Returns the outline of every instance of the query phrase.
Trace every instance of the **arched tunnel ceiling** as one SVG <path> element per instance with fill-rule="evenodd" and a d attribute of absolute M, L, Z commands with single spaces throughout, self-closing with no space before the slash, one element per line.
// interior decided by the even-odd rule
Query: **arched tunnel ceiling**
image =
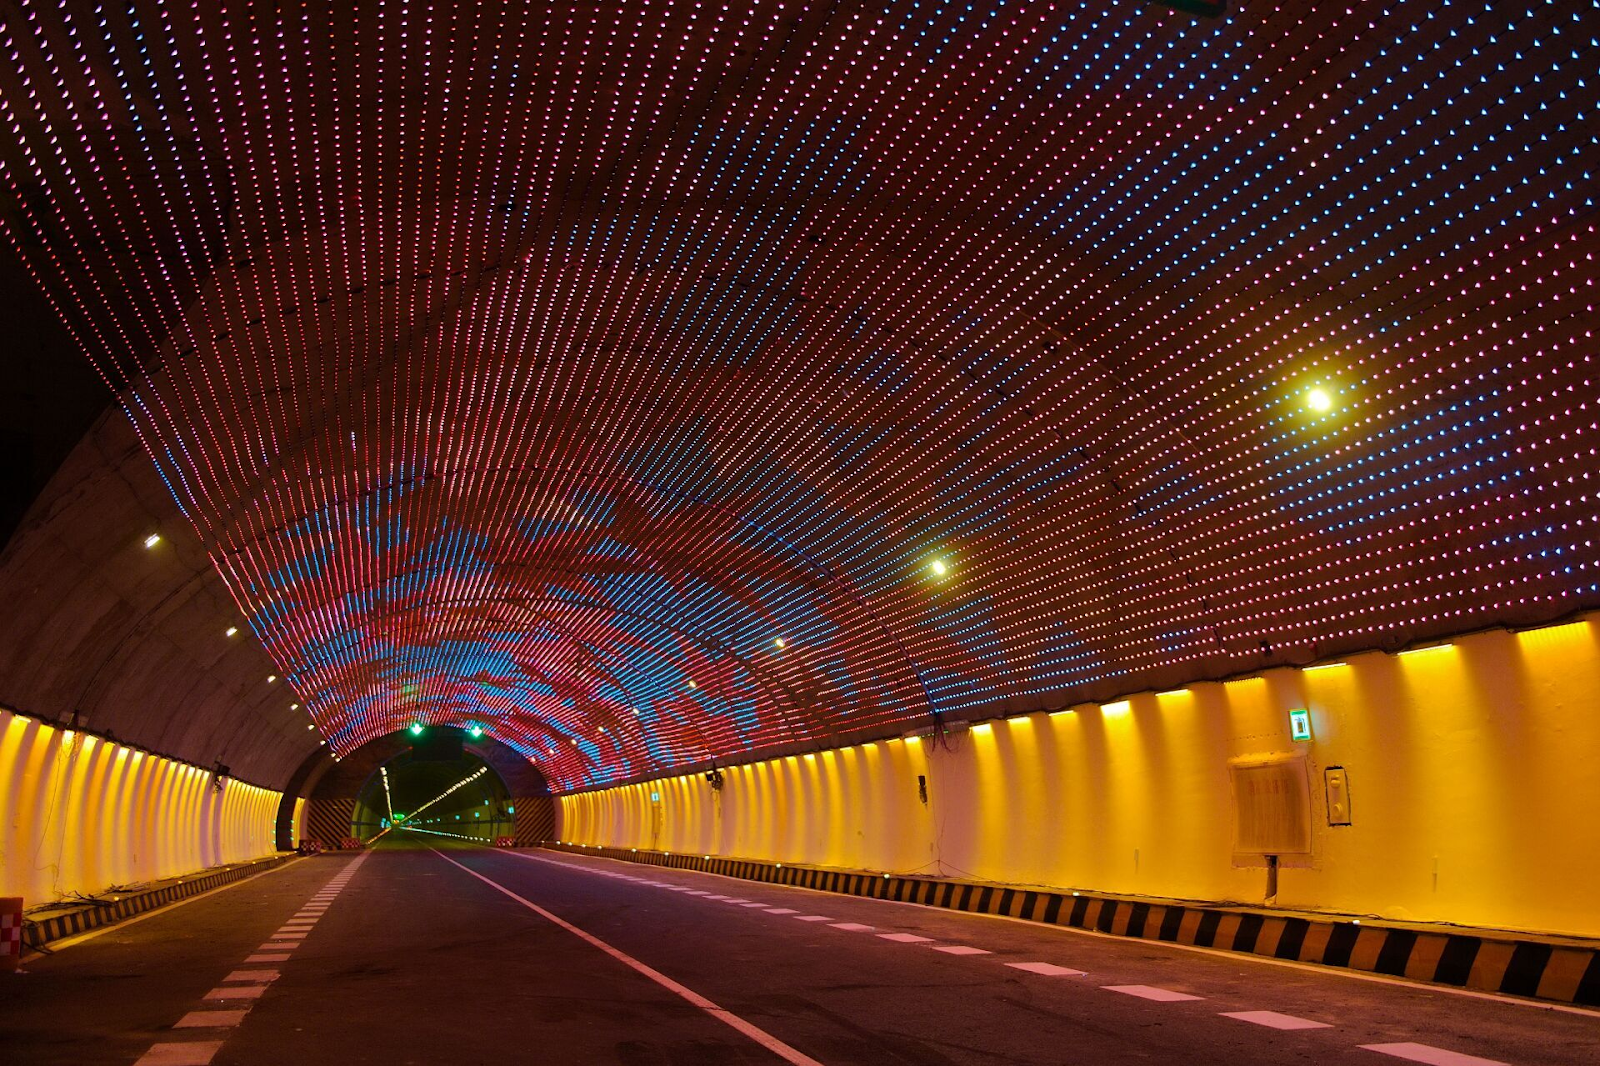
<path fill-rule="evenodd" d="M 1541 620 L 1600 602 L 1594 545 L 1593 210 L 1596 13 L 1589 5 L 1235 5 L 1226 19 L 1197 19 L 1144 4 L 582 5 L 93 5 L 75 2 L 3 4 L 4 231 L 102 376 L 227 592 L 336 753 L 413 722 L 484 723 L 564 790 L 700 763 L 897 733 L 928 719 L 1048 705 L 1500 622 Z M 162 713 L 223 715 L 226 700 Z"/>

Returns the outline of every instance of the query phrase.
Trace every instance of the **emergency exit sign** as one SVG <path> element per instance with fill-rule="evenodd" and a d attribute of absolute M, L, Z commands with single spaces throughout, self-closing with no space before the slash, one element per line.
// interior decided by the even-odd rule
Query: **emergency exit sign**
<path fill-rule="evenodd" d="M 1308 709 L 1294 709 L 1289 712 L 1292 739 L 1296 741 L 1308 741 L 1312 739 L 1311 722 Z"/>

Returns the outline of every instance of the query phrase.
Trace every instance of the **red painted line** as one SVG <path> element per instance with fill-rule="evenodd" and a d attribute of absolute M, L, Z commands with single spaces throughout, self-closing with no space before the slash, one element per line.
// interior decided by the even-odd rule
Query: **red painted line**
<path fill-rule="evenodd" d="M 820 1062 L 806 1055 L 767 1032 L 636 959 L 487 877 L 431 848 L 440 858 L 497 890 L 553 924 L 571 933 L 749 1038 L 795 1066 L 823 1066 Z"/>

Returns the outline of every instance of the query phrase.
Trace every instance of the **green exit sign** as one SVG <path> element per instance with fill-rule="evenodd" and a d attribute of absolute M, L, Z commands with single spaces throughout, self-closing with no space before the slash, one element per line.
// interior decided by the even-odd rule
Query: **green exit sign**
<path fill-rule="evenodd" d="M 1294 709 L 1289 712 L 1290 716 L 1291 732 L 1292 739 L 1296 741 L 1308 741 L 1312 739 L 1312 731 L 1309 711 L 1305 709 Z"/>

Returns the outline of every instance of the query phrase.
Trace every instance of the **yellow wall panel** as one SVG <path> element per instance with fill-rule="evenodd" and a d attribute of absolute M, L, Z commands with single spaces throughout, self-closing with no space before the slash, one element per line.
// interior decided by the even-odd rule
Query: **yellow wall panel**
<path fill-rule="evenodd" d="M 724 855 L 901 873 L 922 872 L 1024 884 L 1195 900 L 1261 902 L 1267 889 L 1261 857 L 1235 855 L 1230 760 L 1299 753 L 1306 760 L 1311 798 L 1312 854 L 1282 858 L 1277 904 L 1289 908 L 1600 936 L 1592 886 L 1600 881 L 1600 824 L 1590 809 L 1600 781 L 1600 627 L 1593 616 L 1574 624 L 1518 633 L 1494 630 L 1407 654 L 1364 653 L 1319 669 L 1280 668 L 1249 678 L 986 723 L 944 739 L 896 740 L 728 768 L 720 794 L 698 775 L 560 797 L 564 839 L 581 843 Z M 1343 767 L 1348 778 L 1353 825 L 1329 826 L 1322 782 L 1327 767 Z M 1312 740 L 1292 740 L 1289 710 L 1310 711 Z M 653 834 L 650 792 L 661 793 L 661 831 Z M 927 776 L 928 803 L 918 799 L 917 775 Z"/>
<path fill-rule="evenodd" d="M 274 824 L 280 794 L 228 779 L 219 794 L 208 771 L 78 733 L 61 730 L 0 709 L 0 895 L 21 895 L 29 906 L 75 892 L 90 893 L 189 873 L 212 866 L 258 858 L 275 851 Z"/>

